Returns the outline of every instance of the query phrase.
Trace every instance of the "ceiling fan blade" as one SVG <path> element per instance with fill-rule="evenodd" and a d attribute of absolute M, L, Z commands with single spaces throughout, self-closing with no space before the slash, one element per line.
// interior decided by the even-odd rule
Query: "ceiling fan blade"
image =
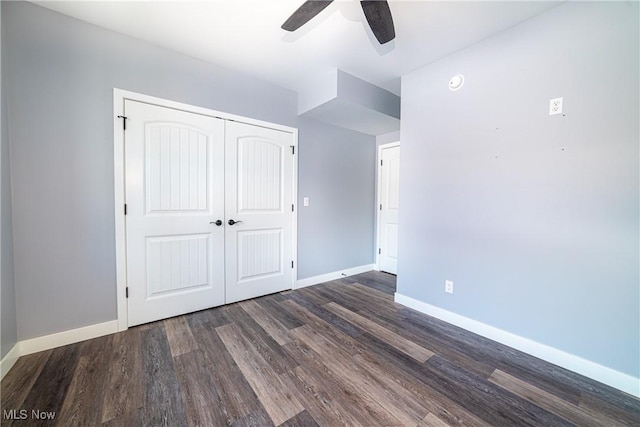
<path fill-rule="evenodd" d="M 380 44 L 384 44 L 394 39 L 395 37 L 395 33 L 393 21 L 390 9 L 387 1 L 360 1 L 361 5 L 366 18 L 373 33 Z"/>
<path fill-rule="evenodd" d="M 288 31 L 295 31 L 314 17 L 327 7 L 334 0 L 308 0 L 303 3 L 284 23 L 281 28 Z"/>

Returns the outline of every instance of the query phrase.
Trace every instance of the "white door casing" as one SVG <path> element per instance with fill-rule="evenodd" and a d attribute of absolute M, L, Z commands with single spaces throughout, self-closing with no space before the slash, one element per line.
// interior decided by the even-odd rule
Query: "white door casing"
<path fill-rule="evenodd" d="M 398 223 L 399 201 L 399 187 L 400 145 L 395 143 L 390 145 L 381 146 L 380 152 L 379 175 L 379 204 L 378 227 L 378 264 L 379 270 L 395 274 L 397 274 L 398 250 Z"/>
<path fill-rule="evenodd" d="M 293 267 L 294 170 L 293 135 L 287 132 L 235 122 L 226 122 L 226 169 L 225 230 L 226 278 L 226 302 L 229 303 L 292 288 L 295 279 Z"/>
<path fill-rule="evenodd" d="M 224 300 L 224 227 L 215 225 L 214 221 L 224 219 L 224 120 L 133 101 L 125 101 L 125 113 L 128 117 L 125 149 L 127 214 L 126 221 L 128 304 L 128 325 L 131 326 L 223 304 Z"/>

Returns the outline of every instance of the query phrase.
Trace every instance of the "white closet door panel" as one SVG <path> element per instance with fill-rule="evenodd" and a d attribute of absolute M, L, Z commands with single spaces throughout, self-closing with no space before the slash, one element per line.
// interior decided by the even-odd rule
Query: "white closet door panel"
<path fill-rule="evenodd" d="M 294 157 L 292 153 L 293 137 L 291 133 L 234 122 L 227 122 L 226 129 L 226 220 L 241 221 L 233 225 L 226 225 L 225 245 L 226 265 L 226 299 L 228 303 L 292 288 L 293 282 L 292 262 L 293 258 L 293 173 Z"/>
<path fill-rule="evenodd" d="M 201 287 L 211 287 L 207 273 L 210 268 L 209 257 L 210 235 L 167 236 L 147 237 L 146 242 L 147 263 L 146 288 L 146 299 L 167 295 L 171 293 L 180 293 L 186 290 Z"/>
<path fill-rule="evenodd" d="M 238 283 L 244 282 L 276 275 L 282 275 L 283 259 L 283 229 L 274 229 L 272 230 L 264 230 L 238 231 L 238 252 L 240 255 L 238 258 Z"/>
<path fill-rule="evenodd" d="M 208 196 L 211 191 L 208 168 L 211 155 L 210 150 L 211 143 L 210 136 L 198 130 L 178 124 L 164 123 L 149 123 L 145 125 L 144 133 L 146 137 L 145 146 L 146 155 L 145 176 L 147 185 L 145 187 L 147 213 L 161 213 L 190 212 L 195 213 L 210 212 L 212 207 Z"/>
<path fill-rule="evenodd" d="M 224 219 L 224 122 L 218 119 L 138 102 L 126 101 L 127 129 L 125 135 L 126 194 L 127 283 L 129 288 L 128 311 L 129 326 L 224 304 L 224 228 L 210 223 Z"/>
<path fill-rule="evenodd" d="M 399 176 L 400 170 L 399 147 L 396 147 L 391 149 L 396 151 L 387 152 L 385 149 L 383 157 L 387 158 L 388 168 L 387 170 L 388 182 L 385 187 L 387 207 L 388 212 L 393 212 L 396 216 L 399 208 Z"/>
<path fill-rule="evenodd" d="M 387 223 L 385 232 L 386 234 L 385 238 L 386 256 L 397 262 L 398 254 L 398 224 L 393 224 Z M 395 274 L 395 271 L 389 271 L 391 272 Z"/>
<path fill-rule="evenodd" d="M 251 137 L 238 138 L 238 212 L 257 212 L 282 211 L 283 205 L 281 194 L 283 190 L 283 165 L 284 147 L 263 138 Z"/>

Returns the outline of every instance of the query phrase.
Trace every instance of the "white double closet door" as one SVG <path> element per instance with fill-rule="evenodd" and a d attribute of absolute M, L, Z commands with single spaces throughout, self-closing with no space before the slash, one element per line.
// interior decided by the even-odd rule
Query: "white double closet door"
<path fill-rule="evenodd" d="M 127 100 L 125 104 L 127 127 L 125 134 L 125 171 L 127 279 L 128 294 L 127 305 L 129 326 L 140 324 L 292 288 L 294 175 L 293 133 Z"/>

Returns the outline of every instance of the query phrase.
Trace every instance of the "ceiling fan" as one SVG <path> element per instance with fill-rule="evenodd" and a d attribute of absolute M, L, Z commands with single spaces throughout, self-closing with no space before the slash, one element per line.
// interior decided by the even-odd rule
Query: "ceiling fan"
<path fill-rule="evenodd" d="M 373 33 L 380 44 L 385 44 L 395 38 L 395 32 L 391 12 L 387 1 L 375 1 L 360 1 L 364 14 Z M 333 2 L 333 0 L 308 0 L 303 3 L 284 23 L 281 28 L 287 31 L 293 32 L 305 24 L 318 14 Z"/>

